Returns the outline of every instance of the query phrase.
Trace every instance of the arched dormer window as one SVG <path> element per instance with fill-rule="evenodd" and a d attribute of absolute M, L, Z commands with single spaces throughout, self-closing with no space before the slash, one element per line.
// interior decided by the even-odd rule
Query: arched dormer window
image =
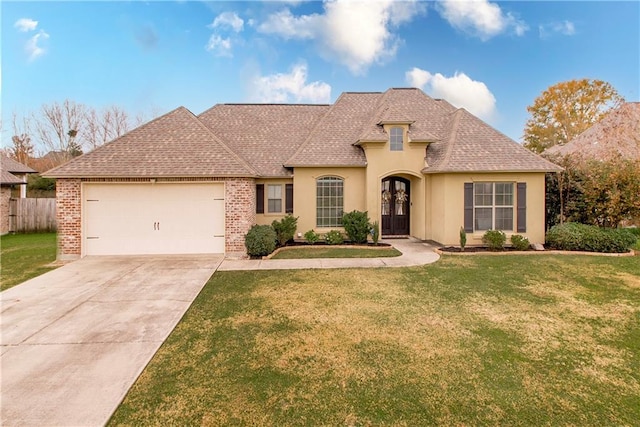
<path fill-rule="evenodd" d="M 317 195 L 316 200 L 317 218 L 316 227 L 338 227 L 342 226 L 343 207 L 343 195 L 344 179 L 337 177 L 329 176 L 316 179 Z"/>
<path fill-rule="evenodd" d="M 404 135 L 404 129 L 401 127 L 392 127 L 390 130 L 390 151 L 403 151 Z"/>

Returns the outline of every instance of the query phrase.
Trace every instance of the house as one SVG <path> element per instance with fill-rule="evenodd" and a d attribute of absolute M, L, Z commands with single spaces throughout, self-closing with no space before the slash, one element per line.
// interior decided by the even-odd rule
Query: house
<path fill-rule="evenodd" d="M 59 258 L 65 259 L 104 254 L 224 253 L 228 256 L 245 256 L 244 235 L 253 224 L 268 224 L 290 212 L 298 218 L 298 237 L 311 228 L 321 233 L 340 228 L 342 214 L 353 210 L 368 211 L 369 217 L 380 222 L 382 236 L 412 236 L 449 245 L 458 244 L 460 226 L 468 231 L 468 244 L 480 244 L 483 233 L 492 228 L 525 235 L 533 242 L 543 242 L 545 230 L 545 172 L 560 171 L 559 167 L 527 150 L 465 110 L 426 95 L 421 90 L 401 88 L 372 93 L 343 92 L 333 105 L 219 104 L 197 116 L 182 107 L 156 119 L 99 148 L 47 172 L 45 176 L 57 178 Z"/>
<path fill-rule="evenodd" d="M 26 198 L 26 193 L 27 175 L 36 171 L 4 155 L 0 154 L 0 234 L 3 235 L 10 231 L 10 201 L 13 196 L 22 198 Z M 15 190 L 16 194 L 12 194 Z"/>
<path fill-rule="evenodd" d="M 553 155 L 570 156 L 575 158 L 605 160 L 617 156 L 629 160 L 640 160 L 640 102 L 628 102 L 610 112 L 601 120 L 564 145 L 555 145 L 544 151 L 544 156 Z"/>

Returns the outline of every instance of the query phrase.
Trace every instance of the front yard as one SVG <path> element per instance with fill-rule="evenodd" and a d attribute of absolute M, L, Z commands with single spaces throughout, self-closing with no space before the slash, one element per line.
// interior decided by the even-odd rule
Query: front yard
<path fill-rule="evenodd" d="M 5 235 L 0 237 L 0 253 L 1 261 L 0 290 L 4 290 L 51 270 L 56 267 L 48 265 L 56 260 L 56 233 L 45 233 L 43 234 L 27 234 Z"/>
<path fill-rule="evenodd" d="M 638 257 L 558 256 L 478 256 L 470 257 L 443 257 L 438 263 L 422 268 L 247 272 L 219 272 L 214 275 L 170 337 L 149 364 L 110 421 L 111 425 L 579 425 L 635 425 L 640 418 L 640 273 Z"/>

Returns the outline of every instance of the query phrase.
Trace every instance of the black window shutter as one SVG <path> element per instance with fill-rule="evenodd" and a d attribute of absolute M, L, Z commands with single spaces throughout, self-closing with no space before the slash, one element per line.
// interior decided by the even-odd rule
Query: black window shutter
<path fill-rule="evenodd" d="M 464 228 L 465 232 L 473 232 L 473 183 L 464 183 Z"/>
<path fill-rule="evenodd" d="M 288 215 L 293 213 L 293 184 L 285 184 L 285 211 Z"/>
<path fill-rule="evenodd" d="M 264 184 L 257 184 L 256 187 L 256 213 L 260 214 L 264 213 Z"/>
<path fill-rule="evenodd" d="M 526 232 L 526 183 L 517 183 L 517 232 Z"/>

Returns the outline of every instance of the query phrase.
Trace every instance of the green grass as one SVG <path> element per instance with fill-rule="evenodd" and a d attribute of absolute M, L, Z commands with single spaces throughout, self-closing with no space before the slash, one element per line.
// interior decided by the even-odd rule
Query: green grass
<path fill-rule="evenodd" d="M 47 233 L 45 234 L 25 234 L 5 235 L 0 237 L 0 253 L 1 261 L 0 290 L 5 290 L 36 276 L 40 275 L 55 268 L 47 265 L 56 260 L 56 233 Z"/>
<path fill-rule="evenodd" d="M 253 425 L 257 426 L 338 425 L 465 425 L 556 426 L 636 425 L 640 417 L 640 277 L 639 257 L 553 256 L 482 256 L 442 258 L 438 263 L 420 268 L 282 271 L 216 272 L 134 385 L 110 421 L 110 425 Z"/>
<path fill-rule="evenodd" d="M 403 254 L 393 247 L 376 249 L 363 247 L 342 247 L 320 246 L 304 246 L 302 247 L 295 247 L 285 248 L 272 257 L 272 259 L 299 259 L 322 258 L 366 258 L 389 257 L 395 257 Z"/>

